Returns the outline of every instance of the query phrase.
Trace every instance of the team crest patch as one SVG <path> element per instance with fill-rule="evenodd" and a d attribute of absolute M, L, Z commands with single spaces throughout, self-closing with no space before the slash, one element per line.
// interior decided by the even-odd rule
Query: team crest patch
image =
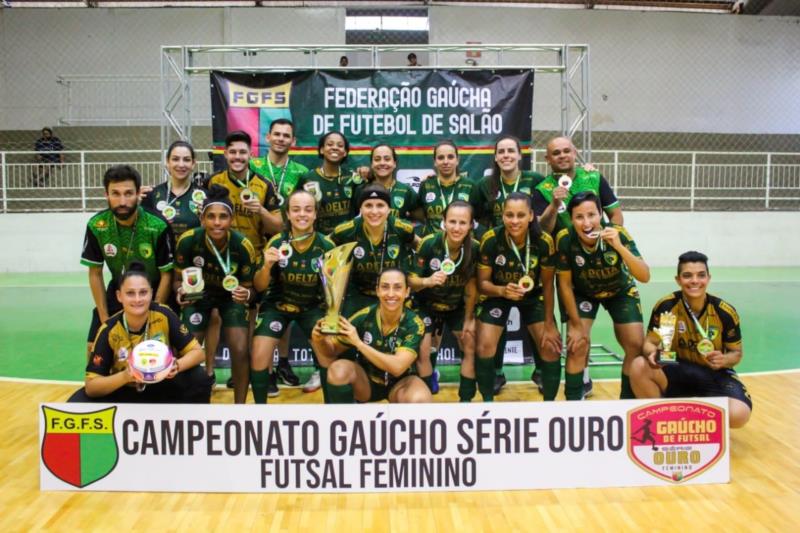
<path fill-rule="evenodd" d="M 126 347 L 120 347 L 117 354 L 117 357 L 119 361 L 126 361 L 128 358 L 128 351 Z"/>
<path fill-rule="evenodd" d="M 387 248 L 387 253 L 390 259 L 394 259 L 398 257 L 399 253 L 399 245 L 389 245 Z"/>
<path fill-rule="evenodd" d="M 660 479 L 678 483 L 694 478 L 715 465 L 724 454 L 726 443 L 726 423 L 724 409 L 697 400 L 656 402 L 628 411 L 628 424 L 627 447 L 629 457 L 639 468 Z"/>
<path fill-rule="evenodd" d="M 311 268 L 313 272 L 318 273 L 319 271 L 319 262 L 321 258 L 321 256 L 316 258 L 311 261 Z"/>
<path fill-rule="evenodd" d="M 579 305 L 579 309 L 584 312 L 591 312 L 593 307 L 592 303 L 588 301 L 581 301 Z"/>
<path fill-rule="evenodd" d="M 230 274 L 235 274 L 237 271 L 239 266 L 238 263 L 232 262 L 230 265 Z"/>
<path fill-rule="evenodd" d="M 428 203 L 432 203 L 436 198 L 436 196 L 434 192 L 427 192 L 425 196 L 425 202 Z"/>
<path fill-rule="evenodd" d="M 711 340 L 716 340 L 719 336 L 719 332 L 720 334 L 719 328 L 715 326 L 709 326 L 708 333 L 709 336 Z"/>
<path fill-rule="evenodd" d="M 364 248 L 360 247 L 362 246 L 358 246 L 353 250 L 353 254 L 356 258 L 360 259 L 364 257 L 365 253 Z"/>
<path fill-rule="evenodd" d="M 531 192 L 530 188 L 526 187 L 523 187 L 519 189 L 519 192 L 530 195 L 531 193 Z"/>
<path fill-rule="evenodd" d="M 684 321 L 680 320 L 679 319 L 677 326 L 679 333 L 685 333 L 686 331 L 686 325 Z"/>
<path fill-rule="evenodd" d="M 116 256 L 118 251 L 116 246 L 114 244 L 108 243 L 103 248 L 104 254 L 108 257 L 114 257 Z"/>
<path fill-rule="evenodd" d="M 430 327 L 432 323 L 432 321 L 430 317 L 426 316 L 423 318 L 423 322 L 426 327 Z"/>
<path fill-rule="evenodd" d="M 493 308 L 489 311 L 489 315 L 494 318 L 500 318 L 502 315 L 502 310 L 499 308 Z"/>
<path fill-rule="evenodd" d="M 108 224 L 105 220 L 101 219 L 100 219 L 95 222 L 94 226 L 98 229 L 103 230 L 107 229 L 108 225 Z"/>
<path fill-rule="evenodd" d="M 616 252 L 612 251 L 609 251 L 604 253 L 604 257 L 603 255 L 605 261 L 608 265 L 613 266 L 617 264 L 619 258 Z"/>
<path fill-rule="evenodd" d="M 107 476 L 117 465 L 119 453 L 114 431 L 114 419 L 117 407 L 113 407 L 86 413 L 73 413 L 42 406 L 45 430 L 41 452 L 42 461 L 50 473 L 62 481 L 78 488 L 83 488 Z"/>
<path fill-rule="evenodd" d="M 280 332 L 283 328 L 283 327 L 280 321 L 274 321 L 270 322 L 269 327 L 272 331 L 276 332 Z"/>
<path fill-rule="evenodd" d="M 639 296 L 638 288 L 635 285 L 628 290 L 627 295 L 630 297 L 634 298 L 638 298 Z"/>
<path fill-rule="evenodd" d="M 148 259 L 153 256 L 153 249 L 150 243 L 141 243 L 139 246 L 139 253 L 143 258 Z"/>
<path fill-rule="evenodd" d="M 580 267 L 584 266 L 585 265 L 585 261 L 583 257 L 579 255 L 576 255 L 575 258 L 575 264 Z"/>
<path fill-rule="evenodd" d="M 503 254 L 499 255 L 498 255 L 495 260 L 495 264 L 499 266 L 502 266 L 506 264 L 506 259 Z"/>
<path fill-rule="evenodd" d="M 189 322 L 193 325 L 200 325 L 202 322 L 202 318 L 203 318 L 201 313 L 192 313 L 189 318 Z"/>
<path fill-rule="evenodd" d="M 204 258 L 200 256 L 197 256 L 193 258 L 193 265 L 199 268 L 202 268 L 205 264 Z"/>
<path fill-rule="evenodd" d="M 435 271 L 440 269 L 441 263 L 440 259 L 438 258 L 432 258 L 430 261 L 430 268 Z"/>
<path fill-rule="evenodd" d="M 363 335 L 363 341 L 367 344 L 371 344 L 373 339 L 372 335 L 369 331 L 365 331 Z"/>
<path fill-rule="evenodd" d="M 469 199 L 469 193 L 462 193 L 464 192 L 460 193 L 457 196 L 458 199 L 464 201 L 468 201 Z"/>
<path fill-rule="evenodd" d="M 404 198 L 400 196 L 394 196 L 392 199 L 394 205 L 396 209 L 400 209 L 403 207 L 404 203 Z"/>
<path fill-rule="evenodd" d="M 538 258 L 536 257 L 532 257 L 530 263 L 530 268 L 536 268 L 536 267 L 538 264 Z"/>

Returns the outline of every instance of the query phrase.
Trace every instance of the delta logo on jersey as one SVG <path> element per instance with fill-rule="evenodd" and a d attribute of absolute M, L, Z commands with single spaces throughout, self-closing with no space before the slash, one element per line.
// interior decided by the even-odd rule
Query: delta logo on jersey
<path fill-rule="evenodd" d="M 56 477 L 64 482 L 79 488 L 83 488 L 105 477 L 112 472 L 118 462 L 119 452 L 114 432 L 114 420 L 117 407 L 112 407 L 93 412 L 73 413 L 42 406 L 45 428 L 41 453 L 41 459 L 48 470 Z"/>
<path fill-rule="evenodd" d="M 635 464 L 655 477 L 676 483 L 691 479 L 708 470 L 724 456 L 727 424 L 724 410 L 717 406 L 697 401 L 687 400 L 658 402 L 628 411 L 628 455 Z"/>

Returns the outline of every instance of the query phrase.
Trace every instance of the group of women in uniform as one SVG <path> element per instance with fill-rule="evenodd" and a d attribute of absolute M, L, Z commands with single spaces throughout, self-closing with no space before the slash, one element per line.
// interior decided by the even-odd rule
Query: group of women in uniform
<path fill-rule="evenodd" d="M 461 358 L 459 400 L 469 402 L 479 390 L 484 401 L 493 401 L 497 362 L 502 363 L 506 326 L 511 308 L 516 306 L 534 344 L 545 400 L 554 400 L 560 384 L 562 343 L 554 312 L 558 294 L 564 321 L 568 323 L 566 398 L 580 400 L 580 377 L 588 354 L 590 329 L 600 303 L 610 311 L 628 363 L 643 342 L 642 316 L 635 281 L 648 281 L 649 271 L 629 234 L 620 226 L 604 223 L 599 198 L 590 192 L 571 196 L 565 206 L 571 224 L 554 235 L 540 228 L 531 195 L 545 177 L 521 169 L 522 150 L 518 139 L 507 135 L 496 140 L 493 171 L 485 177 L 471 177 L 460 170 L 458 148 L 452 141 L 437 142 L 432 153 L 435 173 L 423 179 L 418 191 L 397 180 L 398 160 L 394 147 L 381 143 L 371 149 L 369 169 L 363 172 L 346 167 L 350 143 L 341 132 L 329 132 L 319 140 L 320 165 L 300 177 L 292 191 L 280 183 L 280 200 L 284 229 L 271 237 L 261 251 L 230 226 L 236 212 L 226 190 L 216 185 L 205 191 L 190 182 L 195 160 L 193 148 L 180 140 L 168 148 L 166 165 L 171 177 L 152 191 L 146 201 L 170 223 L 177 236 L 176 263 L 179 271 L 192 266 L 201 267 L 206 289 L 202 299 L 189 302 L 176 278 L 175 303 L 185 325 L 201 342 L 213 308 L 220 313 L 225 339 L 235 360 L 251 355 L 244 371 L 240 368 L 233 378 L 250 382 L 256 403 L 266 403 L 271 354 L 292 322 L 309 338 L 321 373 L 326 402 L 366 401 L 387 398 L 391 401 L 429 401 L 436 390 L 434 375 L 435 355 L 446 327 L 456 337 Z M 339 337 L 323 334 L 320 322 L 325 310 L 319 259 L 335 246 L 355 242 Z M 251 344 L 248 339 L 247 304 L 260 301 Z M 281 174 L 271 166 L 264 180 Z M 246 399 L 237 391 L 236 402 Z"/>

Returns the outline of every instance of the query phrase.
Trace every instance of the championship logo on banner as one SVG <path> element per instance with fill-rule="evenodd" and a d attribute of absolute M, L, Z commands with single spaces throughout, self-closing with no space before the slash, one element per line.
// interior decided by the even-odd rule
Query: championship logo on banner
<path fill-rule="evenodd" d="M 280 118 L 291 119 L 295 125 L 296 147 L 289 153 L 293 158 L 310 168 L 318 166 L 317 144 L 320 136 L 330 131 L 341 131 L 348 139 L 352 148 L 346 164 L 351 167 L 366 163 L 370 148 L 381 141 L 396 147 L 400 160 L 401 180 L 416 184 L 420 182 L 411 177 L 424 178 L 432 168 L 432 147 L 438 140 L 451 139 L 459 146 L 461 169 L 477 180 L 491 166 L 494 143 L 498 136 L 508 134 L 516 136 L 524 147 L 525 165 L 529 165 L 532 128 L 533 72 L 529 70 L 500 70 L 468 71 L 415 69 L 403 71 L 305 71 L 282 73 L 243 73 L 211 72 L 211 89 L 213 138 L 215 155 L 222 156 L 225 135 L 234 130 L 248 131 L 253 141 L 253 156 L 264 157 L 268 148 L 264 144 L 271 122 Z M 220 170 L 224 165 L 224 159 L 216 157 L 215 162 Z"/>
<path fill-rule="evenodd" d="M 119 454 L 114 431 L 114 420 L 117 407 L 112 407 L 89 413 L 71 413 L 42 405 L 44 421 L 44 432 L 41 455 L 45 467 L 57 478 L 78 488 L 83 488 L 107 476 L 116 467 Z"/>
<path fill-rule="evenodd" d="M 725 452 L 727 422 L 724 409 L 708 403 L 696 401 L 667 401 L 647 405 L 628 412 L 628 454 L 636 465 L 656 477 L 678 483 L 697 476 L 717 463 Z"/>

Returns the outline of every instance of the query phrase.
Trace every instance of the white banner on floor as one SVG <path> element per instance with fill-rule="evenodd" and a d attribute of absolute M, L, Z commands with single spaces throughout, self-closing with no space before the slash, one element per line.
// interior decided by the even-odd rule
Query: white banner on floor
<path fill-rule="evenodd" d="M 728 482 L 730 475 L 726 398 L 695 400 L 549 402 L 389 405 L 227 405 L 43 404 L 40 410 L 41 490 L 220 492 L 321 492 L 448 491 L 638 486 Z"/>

